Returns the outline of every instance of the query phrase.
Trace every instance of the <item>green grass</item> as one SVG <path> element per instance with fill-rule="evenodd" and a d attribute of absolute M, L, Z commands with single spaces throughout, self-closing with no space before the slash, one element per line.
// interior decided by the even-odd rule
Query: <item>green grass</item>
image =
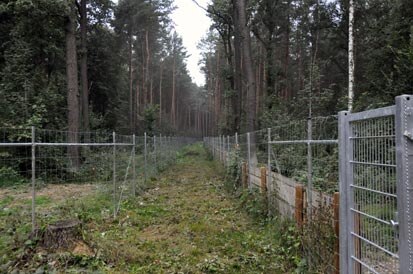
<path fill-rule="evenodd" d="M 151 182 L 151 188 L 141 195 L 124 201 L 117 219 L 113 219 L 111 211 L 112 196 L 104 193 L 95 194 L 61 205 L 69 215 L 75 214 L 83 223 L 83 232 L 85 241 L 93 252 L 88 255 L 76 255 L 70 250 L 63 253 L 50 254 L 45 257 L 39 256 L 39 250 L 32 247 L 25 247 L 23 239 L 16 241 L 2 236 L 6 227 L 0 227 L 0 248 L 4 249 L 0 254 L 0 264 L 14 263 L 22 260 L 21 255 L 31 251 L 31 257 L 25 259 L 25 270 L 30 272 L 42 267 L 46 272 L 55 269 L 61 272 L 78 272 L 82 271 L 104 273 L 292 273 L 301 262 L 299 251 L 299 241 L 296 237 L 291 224 L 279 221 L 269 222 L 260 221 L 247 213 L 238 199 L 224 190 L 224 170 L 217 164 L 209 160 L 201 143 L 184 148 L 177 156 L 177 163 Z M 52 206 L 51 202 L 43 198 L 43 207 Z M 7 218 L 1 218 L 0 222 L 5 222 Z M 14 269 L 10 265 L 8 271 Z"/>

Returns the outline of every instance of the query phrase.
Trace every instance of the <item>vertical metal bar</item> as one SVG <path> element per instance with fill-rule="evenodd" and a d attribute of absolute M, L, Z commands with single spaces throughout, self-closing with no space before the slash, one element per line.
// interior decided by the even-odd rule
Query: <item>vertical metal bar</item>
<path fill-rule="evenodd" d="M 397 182 L 397 204 L 399 227 L 399 273 L 413 273 L 413 214 L 413 147 L 413 96 L 408 95 L 396 96 L 396 115 L 395 119 L 396 133 L 396 160 L 397 166 L 396 170 Z M 396 224 L 397 221 L 392 223 Z"/>
<path fill-rule="evenodd" d="M 313 187 L 312 176 L 313 172 L 312 161 L 312 149 L 311 145 L 312 135 L 312 119 L 310 116 L 307 121 L 307 173 L 307 178 L 308 182 L 307 183 L 307 192 L 308 202 L 307 200 L 308 206 L 307 204 L 308 212 L 307 211 L 309 220 L 311 220 L 312 212 L 312 204 L 313 206 L 312 197 L 312 191 Z"/>
<path fill-rule="evenodd" d="M 36 166 L 35 161 L 36 163 L 36 158 L 35 151 L 36 153 L 35 133 L 35 128 L 33 125 L 31 128 L 32 141 L 31 150 L 31 173 L 32 193 L 32 217 L 31 215 L 32 221 L 32 232 L 34 232 L 36 228 L 35 206 L 36 192 L 36 188 L 35 190 L 36 184 L 36 172 L 35 170 Z"/>
<path fill-rule="evenodd" d="M 136 158 L 136 137 L 134 133 L 133 136 L 133 142 L 132 163 L 132 167 L 133 171 L 132 172 L 133 178 L 133 182 L 132 186 L 133 190 L 133 196 L 136 196 Z"/>
<path fill-rule="evenodd" d="M 144 181 L 146 184 L 147 180 L 147 134 L 145 131 L 144 136 Z"/>
<path fill-rule="evenodd" d="M 112 133 L 113 141 L 113 194 L 114 212 L 114 218 L 116 218 L 116 133 L 114 132 Z"/>
<path fill-rule="evenodd" d="M 249 190 L 251 186 L 250 174 L 251 172 L 251 167 L 250 163 L 251 159 L 251 155 L 250 138 L 250 134 L 248 131 L 247 136 L 247 142 L 248 156 L 247 154 L 248 158 L 248 186 Z"/>
<path fill-rule="evenodd" d="M 339 182 L 340 201 L 339 224 L 340 229 L 339 230 L 340 235 L 339 236 L 340 264 L 340 272 L 344 274 L 350 273 L 349 265 L 348 244 L 349 227 L 348 214 L 349 209 L 348 200 L 348 183 L 347 179 L 348 171 L 347 173 L 348 165 L 347 157 L 348 149 L 347 151 L 348 137 L 348 127 L 349 127 L 347 118 L 349 114 L 346 110 L 339 113 L 338 125 L 339 139 Z"/>
<path fill-rule="evenodd" d="M 239 143 L 238 140 L 238 134 L 236 131 L 235 136 L 235 142 L 238 148 Z"/>

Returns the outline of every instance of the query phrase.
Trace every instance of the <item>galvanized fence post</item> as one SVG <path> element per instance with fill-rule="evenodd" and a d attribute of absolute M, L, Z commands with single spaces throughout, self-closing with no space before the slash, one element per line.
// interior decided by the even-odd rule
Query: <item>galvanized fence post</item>
<path fill-rule="evenodd" d="M 36 228 L 35 205 L 36 206 L 35 202 L 36 196 L 36 188 L 35 190 L 36 184 L 36 170 L 35 172 L 36 166 L 36 157 L 35 153 L 36 153 L 35 132 L 35 128 L 33 125 L 31 128 L 32 141 L 31 148 L 31 173 L 32 193 L 32 217 L 31 215 L 32 221 L 32 232 L 34 232 Z"/>
<path fill-rule="evenodd" d="M 248 167 L 248 172 L 247 170 L 248 176 L 248 187 L 250 190 L 251 186 L 251 179 L 250 181 L 251 175 L 250 177 L 251 167 L 250 163 L 251 161 L 251 155 L 250 132 L 248 132 L 247 135 L 247 147 L 248 155 L 247 153 L 248 161 L 247 159 Z"/>
<path fill-rule="evenodd" d="M 133 171 L 132 172 L 133 178 L 133 182 L 132 186 L 133 190 L 132 189 L 133 195 L 134 196 L 136 196 L 136 158 L 135 160 L 136 154 L 136 141 L 135 134 L 133 134 L 132 139 L 133 137 L 133 142 L 132 163 L 132 167 Z"/>
<path fill-rule="evenodd" d="M 146 184 L 147 178 L 147 134 L 145 131 L 144 136 L 144 181 Z"/>
<path fill-rule="evenodd" d="M 413 199 L 413 112 L 413 96 L 409 95 L 396 96 L 396 114 L 395 118 L 396 140 L 396 161 L 397 165 L 396 169 L 397 179 L 397 201 L 398 219 L 392 220 L 393 226 L 399 229 L 399 273 L 413 273 Z"/>
<path fill-rule="evenodd" d="M 116 218 L 116 133 L 114 132 L 112 133 L 113 143 L 113 193 L 114 211 L 114 218 Z"/>
<path fill-rule="evenodd" d="M 349 194 L 347 185 L 348 179 L 347 169 L 348 161 L 347 162 L 348 147 L 347 145 L 349 133 L 349 123 L 347 119 L 349 112 L 347 111 L 339 112 L 338 123 L 339 151 L 339 186 L 340 198 L 339 221 L 339 225 L 340 229 L 339 231 L 340 273 L 346 274 L 350 273 L 349 264 L 350 260 L 348 250 L 349 246 L 348 245 L 349 226 L 347 213 L 349 209 L 348 198 Z"/>

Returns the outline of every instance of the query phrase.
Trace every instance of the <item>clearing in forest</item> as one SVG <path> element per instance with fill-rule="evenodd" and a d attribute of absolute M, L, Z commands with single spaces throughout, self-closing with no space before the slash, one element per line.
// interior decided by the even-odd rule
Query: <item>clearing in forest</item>
<path fill-rule="evenodd" d="M 201 144 L 186 147 L 178 156 L 177 163 L 156 178 L 152 178 L 151 187 L 138 197 L 125 201 L 116 222 L 104 215 L 101 206 L 111 204 L 100 197 L 88 197 L 82 205 L 85 241 L 91 247 L 88 252 L 75 254 L 67 252 L 53 256 L 43 254 L 43 261 L 38 261 L 38 255 L 32 256 L 30 263 L 35 269 L 42 268 L 46 271 L 53 269 L 66 272 L 93 271 L 108 273 L 288 273 L 292 267 L 298 263 L 298 243 L 288 226 L 280 227 L 260 221 L 245 211 L 241 202 L 228 192 L 224 186 L 224 171 L 218 164 L 210 160 Z"/>

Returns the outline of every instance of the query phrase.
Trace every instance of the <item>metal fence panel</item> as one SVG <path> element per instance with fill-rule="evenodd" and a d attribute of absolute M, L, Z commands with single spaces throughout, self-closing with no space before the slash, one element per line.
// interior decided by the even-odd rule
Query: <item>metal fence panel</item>
<path fill-rule="evenodd" d="M 392 225 L 397 210 L 396 163 L 396 142 L 395 107 L 390 107 L 353 114 L 341 113 L 340 126 L 341 131 L 340 140 L 341 159 L 340 170 L 341 190 L 343 198 L 342 222 L 344 230 L 341 235 L 340 243 L 347 247 L 347 251 L 342 249 L 341 273 L 398 273 L 399 268 L 398 241 L 397 232 Z"/>

